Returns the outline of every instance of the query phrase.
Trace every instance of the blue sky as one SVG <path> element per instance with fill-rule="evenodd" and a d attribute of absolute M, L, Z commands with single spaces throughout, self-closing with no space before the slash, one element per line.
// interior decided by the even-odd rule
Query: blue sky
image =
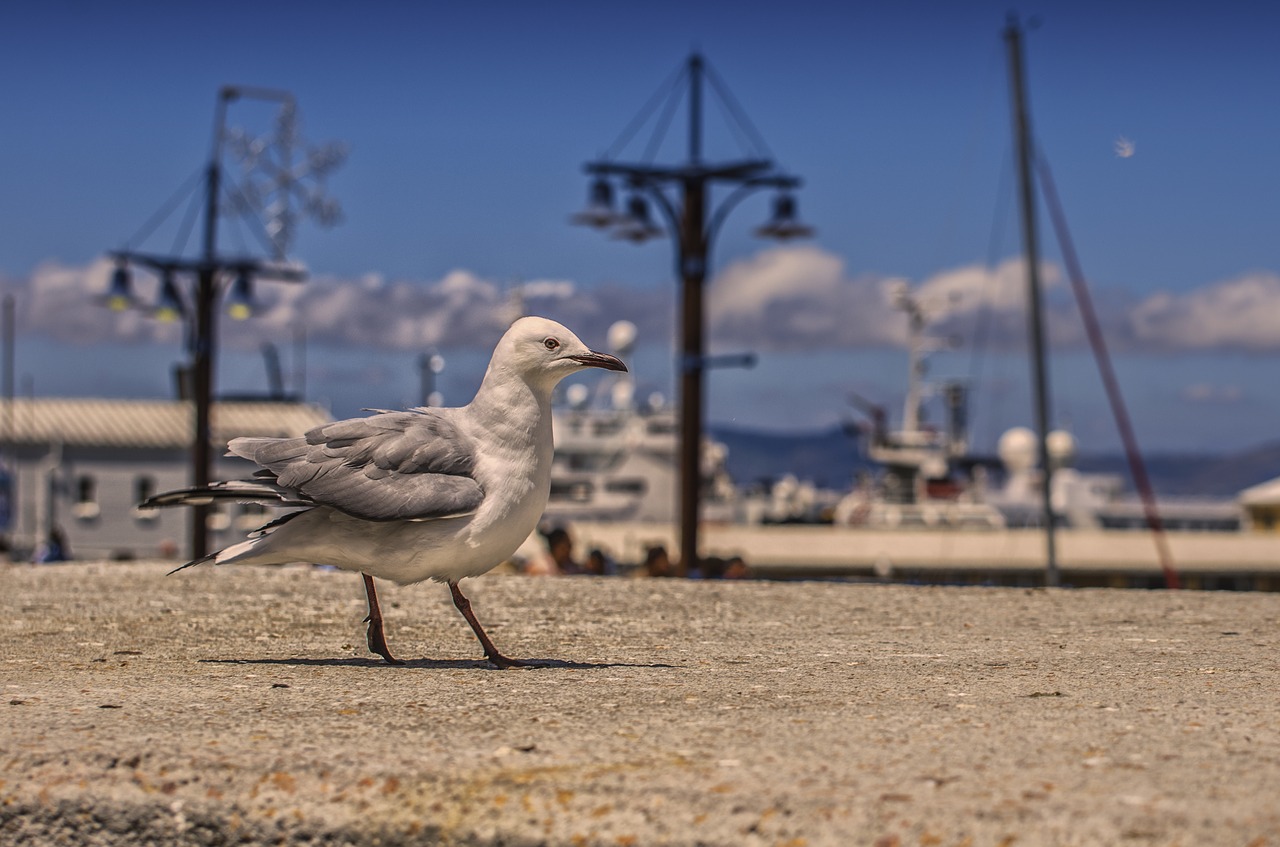
<path fill-rule="evenodd" d="M 16 299 L 21 322 L 16 370 L 37 394 L 165 396 L 180 347 L 176 330 L 133 315 L 120 319 L 92 303 L 107 281 L 103 254 L 131 238 L 208 156 L 215 92 L 226 83 L 284 88 L 296 94 L 307 139 L 348 143 L 349 159 L 327 182 L 346 219 L 333 230 L 305 225 L 292 251 L 314 274 L 304 287 L 263 286 L 264 316 L 226 328 L 218 381 L 223 390 L 258 390 L 265 384 L 257 344 L 277 339 L 289 364 L 292 326 L 307 328 L 307 393 L 339 413 L 415 403 L 417 354 L 435 344 L 449 362 L 440 384 L 449 403 L 465 402 L 475 388 L 511 287 L 534 280 L 530 305 L 568 322 L 590 343 L 601 344 L 610 321 L 630 318 L 643 329 L 635 366 L 642 387 L 671 394 L 674 283 L 668 242 L 635 247 L 566 223 L 586 197 L 582 163 L 602 152 L 695 46 L 728 84 L 783 167 L 803 178 L 800 214 L 820 231 L 813 241 L 780 249 L 749 234 L 769 213 L 763 193 L 735 210 L 716 244 L 709 300 L 713 351 L 758 350 L 758 368 L 712 374 L 708 416 L 721 423 L 794 431 L 830 425 L 847 416 L 850 389 L 897 407 L 904 387 L 903 322 L 886 303 L 886 288 L 901 279 L 937 302 L 939 327 L 963 343 L 932 361 L 937 376 L 983 377 L 974 390 L 978 447 L 989 447 L 1002 428 L 1030 421 L 1014 258 L 1020 251 L 1007 176 L 1011 131 L 1001 30 L 1008 2 L 860 4 L 694 3 L 40 3 L 15 1 L 1 10 L 0 282 Z M 1141 439 L 1152 450 L 1230 450 L 1276 437 L 1279 416 L 1280 286 L 1275 191 L 1280 186 L 1279 13 L 1251 3 L 1149 4 L 1042 2 L 1019 10 L 1042 21 L 1028 36 L 1029 81 L 1036 136 L 1053 168 Z M 1112 449 L 1117 441 L 1045 221 L 1055 418 L 1076 431 L 1086 451 Z M 708 157 L 741 155 L 716 108 L 709 109 Z M 255 104 L 235 105 L 229 124 L 261 129 L 270 115 Z M 979 372 L 972 344 L 980 308 L 994 315 Z M 141 247 L 172 250 L 177 221 Z M 658 158 L 674 160 L 683 128 L 678 122 Z M 224 225 L 223 249 L 239 250 L 235 228 Z M 1133 141 L 1134 156 L 1116 156 L 1119 137 Z M 646 133 L 622 157 L 637 158 Z"/>

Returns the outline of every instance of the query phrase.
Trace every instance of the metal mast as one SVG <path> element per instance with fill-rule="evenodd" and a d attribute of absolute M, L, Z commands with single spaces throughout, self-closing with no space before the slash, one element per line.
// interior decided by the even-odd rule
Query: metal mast
<path fill-rule="evenodd" d="M 1031 347 L 1032 378 L 1041 480 L 1042 517 L 1045 529 L 1046 551 L 1045 585 L 1057 586 L 1060 581 L 1056 552 L 1055 526 L 1051 498 L 1052 469 L 1047 448 L 1047 438 L 1050 424 L 1049 393 L 1044 339 L 1035 206 L 1035 187 L 1032 165 L 1034 151 L 1025 91 L 1022 40 L 1022 31 L 1015 15 L 1010 15 L 1004 34 L 1008 52 L 1013 118 L 1014 146 L 1016 153 L 1024 253 L 1027 271 L 1029 332 Z"/>

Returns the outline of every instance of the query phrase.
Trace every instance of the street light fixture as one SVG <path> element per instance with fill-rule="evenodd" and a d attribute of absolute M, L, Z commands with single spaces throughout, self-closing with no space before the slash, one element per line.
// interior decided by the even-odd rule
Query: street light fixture
<path fill-rule="evenodd" d="M 110 287 L 104 303 L 110 310 L 120 312 L 136 307 L 136 300 L 132 292 L 131 276 L 126 265 L 121 263 L 117 265 L 113 272 Z"/>
<path fill-rule="evenodd" d="M 211 479 L 211 413 L 213 398 L 213 371 L 216 349 L 216 304 L 227 287 L 232 288 L 226 304 L 231 317 L 241 319 L 251 316 L 253 280 L 303 281 L 307 273 L 301 265 L 277 259 L 270 261 L 253 257 L 226 258 L 217 253 L 217 228 L 222 190 L 222 158 L 227 106 L 240 99 L 278 102 L 289 117 L 294 114 L 294 99 L 291 93 L 262 88 L 225 86 L 219 90 L 216 102 L 212 148 L 204 179 L 204 218 L 202 250 L 199 258 L 153 255 L 129 249 L 109 253 L 116 263 L 105 305 L 116 311 L 138 306 L 131 286 L 130 266 L 144 267 L 160 276 L 160 294 L 152 316 L 162 320 L 184 320 L 185 346 L 190 357 L 191 393 L 194 399 L 191 480 L 193 487 L 206 487 Z M 208 552 L 208 506 L 195 506 L 191 513 L 190 558 L 199 558 Z M 194 283 L 189 308 L 179 291 L 179 280 Z M 328 206 L 329 219 L 336 222 L 336 207 Z M 278 242 L 273 252 L 282 257 Z"/>
<path fill-rule="evenodd" d="M 614 239 L 626 240 L 636 244 L 640 244 L 663 235 L 664 231 L 652 223 L 646 198 L 639 194 L 633 194 L 628 200 L 626 213 L 616 220 L 612 235 Z"/>
<path fill-rule="evenodd" d="M 590 188 L 588 203 L 584 210 L 571 216 L 571 222 L 575 224 L 589 226 L 599 229 L 605 229 L 619 222 L 619 217 L 614 208 L 613 198 L 614 194 L 613 187 L 606 179 L 598 178 L 593 180 Z"/>
<path fill-rule="evenodd" d="M 681 337 L 678 367 L 680 378 L 680 468 L 679 513 L 681 558 L 687 568 L 697 567 L 698 557 L 699 506 L 701 493 L 700 452 L 704 426 L 703 389 L 705 368 L 716 365 L 704 353 L 703 285 L 707 276 L 712 244 L 729 212 L 747 195 L 768 187 L 779 191 L 772 220 L 755 231 L 757 235 L 780 239 L 812 235 L 812 229 L 798 222 L 792 190 L 799 187 L 801 180 L 780 170 L 747 117 L 700 54 L 694 53 L 671 85 L 669 92 L 650 101 L 650 110 L 666 101 L 665 117 L 657 119 L 655 132 L 665 131 L 668 117 L 680 97 L 682 81 L 688 95 L 688 153 L 686 162 L 673 165 L 616 161 L 608 154 L 583 166 L 592 179 L 587 208 L 570 218 L 572 222 L 611 231 L 614 237 L 640 244 L 664 233 L 650 221 L 648 199 L 660 209 L 675 243 L 676 273 L 681 282 Z M 744 159 L 717 163 L 705 162 L 702 153 L 702 105 L 704 76 L 736 124 L 739 136 L 751 140 L 753 148 Z M 612 178 L 631 190 L 625 215 L 614 214 Z M 641 113 L 610 151 L 623 147 L 648 117 Z M 716 185 L 733 188 L 714 209 L 710 190 Z"/>
<path fill-rule="evenodd" d="M 241 270 L 236 277 L 227 302 L 227 315 L 235 320 L 245 320 L 252 316 L 254 311 L 253 278 L 247 270 Z"/>
<path fill-rule="evenodd" d="M 781 241 L 785 241 L 795 238 L 804 238 L 813 236 L 813 228 L 798 221 L 794 196 L 785 191 L 775 196 L 772 219 L 754 231 L 758 237 L 772 238 Z"/>
<path fill-rule="evenodd" d="M 172 322 L 186 316 L 186 310 L 175 284 L 172 269 L 165 269 L 162 273 L 161 287 L 158 301 L 153 312 L 153 317 L 163 322 Z"/>

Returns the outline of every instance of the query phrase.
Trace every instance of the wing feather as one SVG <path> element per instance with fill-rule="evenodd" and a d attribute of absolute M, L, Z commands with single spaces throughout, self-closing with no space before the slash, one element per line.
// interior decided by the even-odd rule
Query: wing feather
<path fill-rule="evenodd" d="M 263 469 L 256 476 L 270 478 L 281 488 L 296 491 L 318 504 L 325 505 L 363 519 L 377 521 L 428 519 L 469 513 L 479 506 L 485 494 L 474 477 L 475 459 L 472 445 L 443 410 L 425 408 L 402 412 L 382 412 L 366 418 L 339 421 L 321 426 L 296 439 L 236 438 L 228 445 L 231 453 L 257 462 Z"/>

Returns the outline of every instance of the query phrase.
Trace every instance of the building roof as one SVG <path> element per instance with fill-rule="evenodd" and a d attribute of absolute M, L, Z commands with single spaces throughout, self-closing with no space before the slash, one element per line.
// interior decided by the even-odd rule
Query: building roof
<path fill-rule="evenodd" d="M 192 443 L 194 404 L 190 401 L 164 400 L 136 400 L 46 397 L 14 399 L 11 410 L 8 402 L 0 399 L 0 443 L 33 444 L 59 443 L 70 446 L 184 449 Z M 332 419 L 326 410 L 317 405 L 278 401 L 247 402 L 215 402 L 211 415 L 214 445 L 220 445 L 237 436 L 291 437 L 299 435 Z"/>
<path fill-rule="evenodd" d="M 1269 481 L 1264 482 L 1245 489 L 1238 494 L 1238 501 L 1245 506 L 1275 506 L 1280 505 L 1280 478 L 1276 478 Z"/>

